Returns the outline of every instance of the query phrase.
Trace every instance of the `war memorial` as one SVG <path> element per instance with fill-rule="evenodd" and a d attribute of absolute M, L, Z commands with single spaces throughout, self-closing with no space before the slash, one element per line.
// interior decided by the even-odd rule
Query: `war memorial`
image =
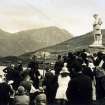
<path fill-rule="evenodd" d="M 89 49 L 90 53 L 96 53 L 100 51 L 105 52 L 105 48 L 102 42 L 102 38 L 103 36 L 101 30 L 102 21 L 98 14 L 94 14 L 93 16 L 95 20 L 93 24 L 93 29 L 94 41 L 90 46 L 89 44 Z"/>

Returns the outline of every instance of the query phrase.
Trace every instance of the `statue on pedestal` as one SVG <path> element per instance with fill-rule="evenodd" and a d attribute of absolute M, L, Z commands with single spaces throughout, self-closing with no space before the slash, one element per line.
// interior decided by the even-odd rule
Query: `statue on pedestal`
<path fill-rule="evenodd" d="M 101 46 L 102 46 L 102 38 L 101 29 L 102 21 L 100 17 L 96 14 L 93 15 L 93 16 L 95 20 L 93 24 L 93 31 L 94 37 L 94 41 L 92 45 Z"/>
<path fill-rule="evenodd" d="M 100 17 L 96 14 L 93 15 L 93 16 L 95 20 L 93 24 L 93 29 L 94 41 L 90 46 L 89 44 L 89 49 L 90 53 L 96 53 L 100 51 L 105 52 L 105 48 L 102 42 L 102 36 L 101 29 L 102 21 Z"/>

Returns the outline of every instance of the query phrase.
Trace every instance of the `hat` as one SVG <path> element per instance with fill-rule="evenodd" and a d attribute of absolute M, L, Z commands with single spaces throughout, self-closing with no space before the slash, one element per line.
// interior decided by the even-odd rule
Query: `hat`
<path fill-rule="evenodd" d="M 9 85 L 15 83 L 13 82 L 15 81 L 12 80 L 8 81 L 8 83 Z"/>
<path fill-rule="evenodd" d="M 82 66 L 86 66 L 86 65 L 85 61 L 82 65 Z"/>
<path fill-rule="evenodd" d="M 69 73 L 67 66 L 67 63 L 64 63 L 64 65 L 60 73 L 60 74 L 63 73 Z"/>

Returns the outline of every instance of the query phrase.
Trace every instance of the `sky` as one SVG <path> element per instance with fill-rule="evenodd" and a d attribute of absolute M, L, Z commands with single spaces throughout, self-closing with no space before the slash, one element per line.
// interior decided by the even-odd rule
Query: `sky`
<path fill-rule="evenodd" d="M 52 26 L 56 26 L 60 28 L 65 29 L 69 32 L 75 36 L 82 35 L 90 31 L 92 31 L 92 25 L 94 21 L 93 16 L 96 12 L 101 17 L 103 22 L 102 27 L 103 28 L 105 28 L 105 0 L 0 0 L 0 28 L 8 32 L 10 32 L 12 33 L 24 30 L 38 28 Z"/>

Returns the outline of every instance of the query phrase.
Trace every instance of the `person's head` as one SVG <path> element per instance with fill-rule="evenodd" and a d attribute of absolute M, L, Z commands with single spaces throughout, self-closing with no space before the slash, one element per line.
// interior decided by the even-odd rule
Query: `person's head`
<path fill-rule="evenodd" d="M 76 59 L 78 63 L 79 62 L 82 66 L 83 62 L 83 58 L 81 57 L 79 57 Z"/>
<path fill-rule="evenodd" d="M 102 59 L 103 55 L 103 53 L 101 51 L 97 53 L 98 58 Z"/>
<path fill-rule="evenodd" d="M 62 56 L 60 55 L 59 54 L 57 59 L 60 60 L 62 59 Z"/>
<path fill-rule="evenodd" d="M 77 73 L 81 72 L 82 70 L 82 66 L 80 62 L 78 61 L 77 61 L 72 65 L 72 69 Z"/>
<path fill-rule="evenodd" d="M 37 60 L 37 56 L 35 55 L 33 55 L 31 59 L 33 60 L 31 61 L 36 61 Z"/>
<path fill-rule="evenodd" d="M 11 64 L 7 67 L 11 67 L 9 68 L 14 69 L 15 65 L 16 64 Z"/>
<path fill-rule="evenodd" d="M 73 53 L 72 52 L 68 52 L 68 58 L 73 58 Z"/>
<path fill-rule="evenodd" d="M 82 51 L 81 56 L 83 60 L 87 58 L 87 55 L 84 51 L 83 53 Z"/>
<path fill-rule="evenodd" d="M 93 16 L 96 20 L 98 18 L 98 14 L 94 14 Z"/>
<path fill-rule="evenodd" d="M 67 62 L 67 56 L 63 56 L 63 62 Z"/>
<path fill-rule="evenodd" d="M 38 94 L 35 99 L 34 101 L 35 105 L 47 105 L 47 99 L 45 94 L 43 93 L 39 94 Z"/>
<path fill-rule="evenodd" d="M 25 92 L 25 88 L 23 86 L 19 86 L 18 89 L 18 94 L 23 95 Z"/>
<path fill-rule="evenodd" d="M 86 52 L 86 49 L 83 49 L 82 52 Z"/>
<path fill-rule="evenodd" d="M 69 73 L 67 66 L 67 63 L 64 63 L 64 65 L 61 71 L 60 70 L 60 75 L 64 77 L 70 74 Z"/>

